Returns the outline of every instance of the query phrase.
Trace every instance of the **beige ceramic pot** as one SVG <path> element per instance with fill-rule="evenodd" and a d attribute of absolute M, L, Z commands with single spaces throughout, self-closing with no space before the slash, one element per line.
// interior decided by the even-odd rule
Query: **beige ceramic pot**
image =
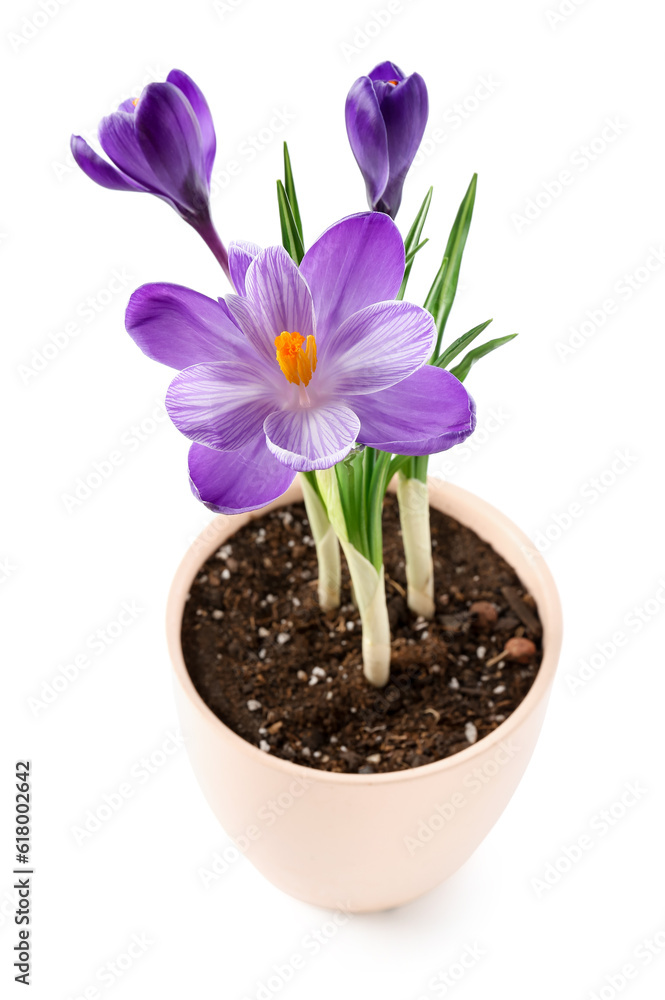
<path fill-rule="evenodd" d="M 174 671 L 178 713 L 192 765 L 208 803 L 224 828 L 259 871 L 276 886 L 297 898 L 324 907 L 359 912 L 391 908 L 412 900 L 445 880 L 469 858 L 505 809 L 527 765 L 539 735 L 559 655 L 562 635 L 561 609 L 556 587 L 547 567 L 526 536 L 511 521 L 487 503 L 459 487 L 430 480 L 430 504 L 471 528 L 509 562 L 536 600 L 544 631 L 544 658 L 534 683 L 523 702 L 494 732 L 449 758 L 411 770 L 368 775 L 330 773 L 309 768 L 271 756 L 236 735 L 211 712 L 194 688 L 183 659 L 180 636 L 184 604 L 192 582 L 203 561 L 239 528 L 263 512 L 216 519 L 191 547 L 178 570 L 170 593 L 167 617 L 168 640 Z M 272 508 L 301 499 L 301 489 L 296 483 Z"/>

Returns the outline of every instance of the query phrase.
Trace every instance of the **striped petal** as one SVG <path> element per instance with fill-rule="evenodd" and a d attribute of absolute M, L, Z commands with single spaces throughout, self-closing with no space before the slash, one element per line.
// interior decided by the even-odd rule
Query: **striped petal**
<path fill-rule="evenodd" d="M 305 254 L 300 266 L 301 273 L 310 287 L 316 313 L 317 341 L 319 348 L 350 315 L 372 304 L 395 299 L 403 277 L 405 262 L 404 245 L 398 229 L 389 217 L 378 213 L 361 213 L 343 219 L 326 230 Z"/>
<path fill-rule="evenodd" d="M 251 346 L 220 303 L 204 295 L 185 287 L 167 283 L 150 283 L 142 286 L 132 294 L 126 312 L 126 329 L 142 351 L 150 358 L 179 370 L 205 362 L 260 363 Z"/>
<path fill-rule="evenodd" d="M 244 241 L 232 241 L 229 246 L 228 252 L 230 276 L 234 287 L 239 295 L 245 295 L 245 281 L 247 269 L 255 257 L 260 253 L 262 248 L 256 244 Z"/>
<path fill-rule="evenodd" d="M 238 363 L 233 365 L 217 364 L 198 364 L 181 371 L 172 382 L 166 395 L 166 408 L 175 425 L 188 439 L 221 451 L 232 451 L 244 447 L 260 434 L 264 421 L 284 401 L 277 398 L 274 388 L 263 380 L 260 373 L 252 366 Z"/>
<path fill-rule="evenodd" d="M 281 461 L 296 471 L 306 471 L 329 468 L 344 458 L 354 446 L 360 426 L 360 421 L 354 412 L 343 404 L 330 404 L 314 407 L 298 407 L 294 409 L 275 411 L 263 422 L 268 448 Z"/>
<path fill-rule="evenodd" d="M 424 364 L 431 354 L 436 330 L 432 316 L 421 307 L 405 302 L 382 302 L 368 307 L 354 314 L 345 321 L 333 337 L 326 341 L 319 353 L 319 369 L 325 380 L 325 390 L 337 394 L 358 394 L 375 392 L 395 384 L 410 375 Z"/>
<path fill-rule="evenodd" d="M 232 315 L 259 354 L 274 364 L 276 355 L 275 340 L 282 332 L 298 332 L 305 338 L 315 332 L 312 298 L 307 284 L 286 251 L 281 247 L 270 247 L 258 254 L 249 265 L 245 278 L 246 296 L 230 295 L 224 298 Z"/>

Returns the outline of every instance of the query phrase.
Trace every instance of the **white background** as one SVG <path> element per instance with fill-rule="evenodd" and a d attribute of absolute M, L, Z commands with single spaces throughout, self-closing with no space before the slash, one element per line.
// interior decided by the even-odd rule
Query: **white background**
<path fill-rule="evenodd" d="M 275 190 L 284 137 L 291 148 L 308 243 L 334 219 L 365 208 L 363 184 L 346 141 L 342 105 L 351 82 L 386 57 L 425 76 L 430 92 L 429 154 L 410 174 L 398 222 L 405 233 L 430 182 L 436 196 L 409 294 L 421 302 L 468 180 L 479 171 L 478 197 L 450 337 L 493 315 L 495 336 L 519 330 L 520 338 L 477 366 L 467 382 L 479 405 L 476 447 L 444 455 L 450 479 L 492 501 L 545 547 L 565 605 L 566 641 L 545 727 L 528 772 L 499 823 L 467 865 L 446 884 L 405 909 L 349 920 L 278 994 L 293 1000 L 347 996 L 415 1000 L 442 996 L 442 977 L 471 945 L 484 953 L 449 992 L 457 998 L 655 998 L 665 982 L 662 612 L 664 570 L 662 457 L 664 216 L 662 114 L 662 21 L 654 0 L 565 0 L 557 22 L 554 0 L 400 1 L 386 26 L 363 28 L 386 3 L 236 0 L 232 3 L 47 0 L 48 19 L 35 0 L 10 0 L 1 13 L 3 139 L 0 259 L 2 274 L 2 492 L 0 602 L 4 636 L 0 868 L 0 977 L 12 980 L 12 776 L 14 760 L 29 757 L 34 768 L 34 998 L 80 998 L 92 985 L 115 1000 L 154 997 L 250 998 L 330 915 L 280 894 L 242 858 L 206 890 L 197 872 L 230 842 L 208 809 L 181 748 L 143 782 L 140 761 L 157 751 L 176 726 L 163 628 L 164 598 L 187 543 L 212 517 L 190 495 L 185 471 L 187 443 L 162 416 L 160 404 L 171 373 L 143 357 L 123 330 L 123 311 L 131 289 L 146 281 L 172 280 L 215 296 L 226 291 L 218 266 L 196 235 L 156 198 L 100 190 L 71 165 L 69 133 L 94 131 L 100 117 L 175 66 L 192 74 L 211 103 L 218 135 L 216 221 L 222 237 L 279 243 Z M 74 829 L 127 779 L 135 793 L 101 829 L 79 845 Z M 117 448 L 125 461 L 73 510 L 63 499 Z M 88 651 L 90 665 L 46 708 L 31 703 L 76 655 Z M 140 608 L 133 623 L 100 655 L 90 651 L 89 636 L 114 621 L 124 601 Z M 594 846 L 550 888 L 539 890 L 537 880 L 586 832 Z M 98 971 L 124 953 L 135 933 L 152 942 L 121 978 L 97 979 Z M 606 834 L 598 834 L 598 813 L 619 802 L 629 781 L 645 791 Z M 71 322 L 79 332 L 37 372 L 35 356 Z M 249 138 L 276 123 L 274 108 L 292 120 L 249 159 Z M 628 961 L 639 974 L 618 991 L 606 980 Z M 634 951 L 659 934 L 662 952 L 647 965 Z M 573 692 L 571 681 L 595 652 L 596 673 Z M 561 346 L 587 321 L 576 348 L 562 357 Z M 240 162 L 241 173 L 222 189 L 228 160 Z M 116 270 L 127 283 L 111 296 L 105 293 Z M 566 169 L 571 183 L 559 190 L 553 182 Z M 596 494 L 590 480 L 603 475 L 604 493 Z M 650 608 L 638 629 L 634 608 Z M 612 656 L 613 633 L 627 640 Z M 612 142 L 597 139 L 614 122 Z M 100 309 L 89 322 L 86 299 Z"/>

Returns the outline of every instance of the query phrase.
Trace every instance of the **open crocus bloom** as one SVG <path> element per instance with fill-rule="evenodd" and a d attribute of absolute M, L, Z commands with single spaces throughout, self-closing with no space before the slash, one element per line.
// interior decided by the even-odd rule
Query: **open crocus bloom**
<path fill-rule="evenodd" d="M 127 330 L 146 355 L 181 370 L 169 387 L 166 406 L 175 425 L 194 442 L 188 459 L 194 492 L 209 508 L 229 514 L 259 508 L 284 493 L 297 472 L 329 468 L 344 458 L 357 443 L 403 454 L 428 454 L 443 450 L 467 437 L 475 427 L 475 406 L 461 383 L 446 371 L 425 364 L 432 351 L 436 327 L 428 311 L 409 303 L 394 301 L 404 272 L 404 247 L 398 229 L 387 215 L 365 213 L 345 218 L 326 231 L 304 256 L 299 269 L 281 246 L 262 250 L 250 244 L 230 244 L 229 263 L 237 293 L 217 302 L 188 289 L 172 285 L 146 285 L 133 294 L 127 313 Z"/>
<path fill-rule="evenodd" d="M 152 193 L 167 201 L 185 219 L 196 227 L 207 223 L 209 215 L 209 188 L 216 147 L 215 131 L 209 107 L 200 89 L 186 74 L 178 70 L 171 70 L 165 82 L 152 83 L 145 87 L 138 99 L 124 101 L 116 112 L 104 118 L 99 127 L 99 142 L 112 163 L 103 159 L 79 136 L 72 136 L 71 147 L 74 158 L 83 171 L 98 184 L 111 189 Z"/>

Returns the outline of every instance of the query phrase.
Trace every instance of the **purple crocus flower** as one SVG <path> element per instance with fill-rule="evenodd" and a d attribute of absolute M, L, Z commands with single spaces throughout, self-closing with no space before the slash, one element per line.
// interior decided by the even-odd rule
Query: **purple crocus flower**
<path fill-rule="evenodd" d="M 394 219 L 400 206 L 404 181 L 422 139 L 428 116 L 428 98 L 426 86 L 422 77 L 416 72 L 407 77 L 393 62 L 384 62 L 373 69 L 368 76 L 360 77 L 350 89 L 346 103 L 346 126 L 351 148 L 365 180 L 368 202 L 372 210 L 386 213 Z"/>
<path fill-rule="evenodd" d="M 345 218 L 328 229 L 306 253 L 299 269 L 282 247 L 259 248 L 251 244 L 230 244 L 230 267 L 237 293 L 216 301 L 179 285 L 145 284 L 131 297 L 126 318 L 128 332 L 148 356 L 180 370 L 167 393 L 167 409 L 174 423 L 191 441 L 189 468 L 193 491 L 212 511 L 231 513 L 257 509 L 284 493 L 298 471 L 329 468 L 348 455 L 357 442 L 391 452 L 419 455 L 443 450 L 468 437 L 475 425 L 475 406 L 461 383 L 447 371 L 425 364 L 433 348 L 435 325 L 429 313 L 414 304 L 394 300 L 404 274 L 404 248 L 397 226 L 384 214 L 363 213 Z"/>
<path fill-rule="evenodd" d="M 165 81 L 148 84 L 137 99 L 124 101 L 115 112 L 102 119 L 98 132 L 101 147 L 112 162 L 108 162 L 95 152 L 81 136 L 71 136 L 71 149 L 76 162 L 89 177 L 101 186 L 115 190 L 148 192 L 162 198 L 202 235 L 226 271 L 226 253 L 212 227 L 209 203 L 210 181 L 216 148 L 216 139 L 211 113 L 201 90 L 183 71 L 173 69 Z"/>

